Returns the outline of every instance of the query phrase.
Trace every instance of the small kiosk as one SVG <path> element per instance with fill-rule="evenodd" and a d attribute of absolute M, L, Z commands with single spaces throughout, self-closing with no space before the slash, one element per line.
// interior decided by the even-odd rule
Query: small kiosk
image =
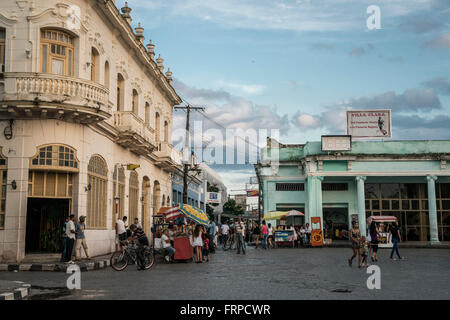
<path fill-rule="evenodd" d="M 311 242 L 313 247 L 318 246 L 323 246 L 323 234 L 321 218 L 319 217 L 311 217 Z"/>
<path fill-rule="evenodd" d="M 386 224 L 390 223 L 397 222 L 397 218 L 394 216 L 370 216 L 369 220 L 370 219 L 375 222 L 379 224 L 380 231 L 380 235 L 378 239 L 379 240 L 378 247 L 381 248 L 392 248 L 393 245 L 391 241 L 391 236 L 390 238 L 389 233 L 388 226 L 384 224 Z"/>

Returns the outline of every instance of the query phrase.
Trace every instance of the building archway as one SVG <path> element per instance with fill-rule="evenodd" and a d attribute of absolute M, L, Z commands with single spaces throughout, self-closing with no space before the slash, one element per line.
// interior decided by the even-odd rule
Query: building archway
<path fill-rule="evenodd" d="M 153 215 L 155 215 L 158 213 L 161 206 L 160 205 L 161 192 L 160 185 L 159 181 L 155 180 L 154 182 L 153 191 Z"/>
<path fill-rule="evenodd" d="M 79 167 L 79 162 L 76 155 L 76 150 L 70 146 L 59 144 L 38 145 L 36 154 L 30 160 L 29 171 L 25 247 L 26 252 L 60 252 L 62 245 L 61 239 L 62 235 L 62 227 L 65 219 L 72 211 L 74 187 L 75 181 L 78 177 Z"/>

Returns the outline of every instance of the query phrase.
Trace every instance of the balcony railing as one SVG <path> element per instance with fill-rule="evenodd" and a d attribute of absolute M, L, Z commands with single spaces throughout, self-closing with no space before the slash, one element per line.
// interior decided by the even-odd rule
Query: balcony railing
<path fill-rule="evenodd" d="M 157 158 L 157 160 L 156 165 L 161 167 L 169 171 L 171 171 L 175 170 L 177 165 L 176 160 L 174 153 L 174 149 L 172 145 L 167 142 L 161 141 L 158 145 L 158 147 L 154 153 Z"/>
<path fill-rule="evenodd" d="M 140 154 L 144 154 L 149 153 L 156 148 L 154 140 L 154 130 L 148 127 L 148 125 L 144 123 L 144 121 L 134 113 L 130 111 L 119 111 L 114 113 L 114 123 L 115 127 L 119 130 L 120 137 L 118 142 Z"/>
<path fill-rule="evenodd" d="M 37 106 L 44 109 L 48 105 L 60 107 L 66 107 L 67 111 L 72 110 L 78 114 L 86 112 L 95 114 L 95 118 L 100 118 L 97 120 L 103 120 L 111 115 L 111 109 L 108 102 L 109 91 L 106 87 L 88 80 L 57 75 L 38 73 L 23 73 L 8 72 L 3 73 L 4 85 L 3 102 L 18 109 L 15 112 L 21 112 L 20 108 L 30 110 L 30 105 L 33 109 Z"/>

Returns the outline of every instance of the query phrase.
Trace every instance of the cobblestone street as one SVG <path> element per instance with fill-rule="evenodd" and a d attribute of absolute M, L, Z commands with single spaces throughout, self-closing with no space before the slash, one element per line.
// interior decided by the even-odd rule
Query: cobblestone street
<path fill-rule="evenodd" d="M 369 274 L 363 269 L 348 266 L 347 261 L 351 254 L 351 250 L 346 248 L 298 249 L 279 249 L 266 251 L 259 249 L 249 248 L 246 255 L 238 255 L 233 251 L 224 252 L 220 249 L 216 254 L 211 255 L 211 262 L 202 264 L 186 263 L 165 264 L 158 263 L 148 271 L 137 271 L 135 266 L 131 265 L 122 273 L 109 268 L 97 271 L 83 272 L 81 278 L 81 292 L 71 292 L 65 288 L 68 275 L 61 272 L 1 272 L 0 279 L 22 281 L 32 285 L 31 299 L 229 299 L 398 299 L 448 299 L 450 295 L 450 279 L 447 274 L 450 267 L 450 251 L 443 249 L 402 249 L 401 253 L 408 258 L 404 261 L 390 261 L 388 250 L 380 250 L 378 265 L 381 269 L 381 290 L 369 290 L 366 285 Z"/>

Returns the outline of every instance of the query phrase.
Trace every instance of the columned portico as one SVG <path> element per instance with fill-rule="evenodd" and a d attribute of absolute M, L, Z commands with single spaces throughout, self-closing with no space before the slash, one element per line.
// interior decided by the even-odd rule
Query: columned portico
<path fill-rule="evenodd" d="M 358 216 L 359 228 L 362 236 L 367 236 L 366 231 L 367 227 L 366 226 L 366 217 L 365 200 L 365 196 L 364 185 L 366 178 L 365 176 L 358 176 L 354 179 L 356 179 L 357 185 L 357 200 Z"/>
<path fill-rule="evenodd" d="M 426 177 L 427 181 L 428 195 L 429 217 L 430 239 L 430 244 L 439 244 L 438 231 L 437 211 L 436 204 L 435 182 L 438 178 L 435 176 L 431 176 L 431 175 Z"/>

